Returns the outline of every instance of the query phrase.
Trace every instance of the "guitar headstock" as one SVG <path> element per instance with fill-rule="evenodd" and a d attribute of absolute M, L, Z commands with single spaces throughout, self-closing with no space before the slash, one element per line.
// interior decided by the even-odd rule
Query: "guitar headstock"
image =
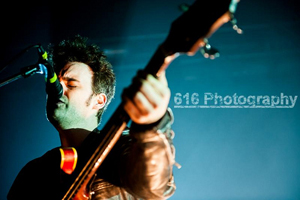
<path fill-rule="evenodd" d="M 237 4 L 239 0 L 199 0 L 192 4 L 187 11 L 173 22 L 171 27 L 170 32 L 167 38 L 163 44 L 165 50 L 168 55 L 171 55 L 177 53 L 185 53 L 189 55 L 194 55 L 197 50 L 202 46 L 205 45 L 206 38 L 207 38 L 213 33 L 222 25 L 227 22 L 234 19 L 233 14 L 235 11 Z"/>

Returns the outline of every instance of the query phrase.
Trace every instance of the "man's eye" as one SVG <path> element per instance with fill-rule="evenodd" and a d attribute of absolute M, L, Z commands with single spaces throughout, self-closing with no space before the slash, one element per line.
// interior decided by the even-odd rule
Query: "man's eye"
<path fill-rule="evenodd" d="M 68 85 L 69 88 L 76 88 L 78 86 L 72 85 Z"/>

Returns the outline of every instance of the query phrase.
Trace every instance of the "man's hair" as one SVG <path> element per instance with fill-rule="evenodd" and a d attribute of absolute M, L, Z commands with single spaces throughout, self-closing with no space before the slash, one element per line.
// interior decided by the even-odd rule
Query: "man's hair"
<path fill-rule="evenodd" d="M 57 75 L 65 65 L 69 62 L 80 62 L 84 63 L 90 67 L 93 71 L 92 86 L 92 90 L 94 94 L 98 94 L 102 93 L 106 94 L 107 98 L 107 102 L 104 108 L 99 110 L 97 114 L 98 119 L 98 123 L 100 123 L 102 114 L 114 96 L 115 90 L 115 75 L 112 69 L 111 65 L 106 59 L 106 57 L 97 45 L 91 44 L 87 44 L 87 38 L 84 38 L 78 35 L 77 34 L 74 38 L 62 41 L 57 45 L 51 48 L 50 55 L 50 60 L 53 64 L 55 70 Z"/>

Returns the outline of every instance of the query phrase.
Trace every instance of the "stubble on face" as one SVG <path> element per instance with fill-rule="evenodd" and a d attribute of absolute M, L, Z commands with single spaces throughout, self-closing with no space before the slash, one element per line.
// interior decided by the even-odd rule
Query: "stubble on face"
<path fill-rule="evenodd" d="M 59 76 L 64 89 L 64 94 L 62 98 L 57 102 L 47 101 L 47 113 L 49 121 L 55 126 L 59 126 L 63 129 L 75 128 L 79 126 L 84 126 L 84 121 L 90 112 L 89 108 L 93 97 L 94 96 L 91 88 L 92 80 L 92 72 L 90 68 L 86 64 L 74 62 L 72 63 L 68 63 L 62 70 Z M 71 86 L 72 84 L 77 86 L 75 87 Z"/>

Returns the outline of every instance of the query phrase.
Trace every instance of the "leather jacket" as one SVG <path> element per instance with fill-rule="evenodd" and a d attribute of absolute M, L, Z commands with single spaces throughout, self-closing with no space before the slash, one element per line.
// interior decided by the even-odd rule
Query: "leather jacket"
<path fill-rule="evenodd" d="M 172 141 L 174 133 L 171 129 L 171 125 L 173 121 L 170 109 L 163 118 L 157 123 L 145 126 L 134 124 L 131 125 L 130 131 L 124 131 L 121 137 L 99 168 L 95 179 L 90 187 L 90 196 L 92 200 L 112 200 L 119 199 L 123 200 L 152 199 L 166 199 L 172 195 L 176 189 L 172 172 L 172 168 L 175 163 L 175 150 Z M 58 159 L 57 147 L 47 153 L 43 156 L 28 163 L 21 171 L 15 181 L 8 195 L 8 200 L 21 199 L 56 199 L 61 194 L 56 194 L 62 181 L 62 172 L 59 168 L 60 156 Z M 85 142 L 86 146 L 90 143 Z M 34 192 L 28 191 L 34 189 Z"/>
<path fill-rule="evenodd" d="M 91 188 L 92 200 L 100 200 L 107 199 L 111 200 L 120 199 L 125 200 L 134 199 L 165 199 L 171 196 L 175 190 L 175 186 L 172 171 L 172 167 L 175 162 L 174 152 L 174 147 L 172 141 L 174 133 L 171 129 L 171 125 L 173 121 L 173 116 L 169 110 L 164 117 L 158 122 L 147 126 L 143 125 L 132 124 L 130 131 L 124 131 L 121 137 L 116 145 L 104 162 L 98 170 L 97 177 L 93 183 Z"/>

